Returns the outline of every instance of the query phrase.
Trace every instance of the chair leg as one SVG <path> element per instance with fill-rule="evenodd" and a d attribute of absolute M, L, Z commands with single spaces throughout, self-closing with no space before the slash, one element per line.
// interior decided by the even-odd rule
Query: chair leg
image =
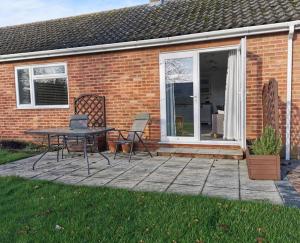
<path fill-rule="evenodd" d="M 149 154 L 151 158 L 153 157 L 148 148 L 139 135 L 137 135 L 139 139 L 139 140 L 142 144 L 146 150 L 148 154 Z"/>
<path fill-rule="evenodd" d="M 116 159 L 118 148 L 119 148 L 119 144 L 117 142 L 115 148 L 114 161 Z"/>
<path fill-rule="evenodd" d="M 57 162 L 59 162 L 59 145 L 57 148 Z"/>
<path fill-rule="evenodd" d="M 133 151 L 134 141 L 134 140 L 129 144 L 131 144 L 130 153 L 129 159 L 129 163 L 130 163 Z"/>

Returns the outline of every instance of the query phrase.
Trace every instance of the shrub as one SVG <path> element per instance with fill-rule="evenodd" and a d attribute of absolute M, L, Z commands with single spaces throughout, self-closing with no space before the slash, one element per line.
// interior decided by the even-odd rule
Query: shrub
<path fill-rule="evenodd" d="M 0 143 L 0 149 L 15 150 L 38 150 L 42 147 L 41 146 L 31 143 L 23 141 L 11 140 L 1 140 Z"/>
<path fill-rule="evenodd" d="M 267 126 L 264 130 L 260 138 L 259 138 L 255 141 L 251 147 L 251 150 L 253 154 L 258 155 L 279 155 L 281 151 L 282 147 L 282 141 L 280 135 L 277 135 L 275 130 L 271 127 Z"/>

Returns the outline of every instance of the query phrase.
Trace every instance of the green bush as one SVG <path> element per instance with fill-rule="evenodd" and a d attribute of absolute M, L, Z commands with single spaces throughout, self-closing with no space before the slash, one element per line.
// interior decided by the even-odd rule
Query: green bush
<path fill-rule="evenodd" d="M 282 141 L 280 135 L 277 135 L 275 130 L 272 127 L 268 126 L 266 126 L 261 137 L 256 140 L 251 147 L 251 150 L 253 154 L 258 155 L 279 155 L 281 151 L 282 147 Z"/>

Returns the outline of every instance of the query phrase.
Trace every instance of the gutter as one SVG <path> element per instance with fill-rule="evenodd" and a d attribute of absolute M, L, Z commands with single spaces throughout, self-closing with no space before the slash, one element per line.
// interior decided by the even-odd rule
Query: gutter
<path fill-rule="evenodd" d="M 300 20 L 295 21 L 273 24 L 263 25 L 246 27 L 231 29 L 194 34 L 171 37 L 155 39 L 135 41 L 118 43 L 98 45 L 81 47 L 60 49 L 53 50 L 32 52 L 13 54 L 4 55 L 0 55 L 0 62 L 4 62 L 24 60 L 32 59 L 64 56 L 84 54 L 97 53 L 116 51 L 128 50 L 142 48 L 162 46 L 196 42 L 213 40 L 248 36 L 255 35 L 288 31 L 290 26 L 300 25 Z"/>
<path fill-rule="evenodd" d="M 288 42 L 288 54 L 287 75 L 287 91 L 286 112 L 286 155 L 285 159 L 290 161 L 291 153 L 291 109 L 292 103 L 291 105 L 292 99 L 292 79 L 293 69 L 292 71 L 293 65 L 293 41 L 295 30 L 295 25 L 299 23 L 291 23 L 289 27 Z"/>

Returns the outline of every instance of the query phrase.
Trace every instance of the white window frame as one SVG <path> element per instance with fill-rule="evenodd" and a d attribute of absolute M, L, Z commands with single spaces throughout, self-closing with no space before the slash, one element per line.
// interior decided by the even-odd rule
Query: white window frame
<path fill-rule="evenodd" d="M 50 109 L 65 108 L 69 108 L 69 94 L 68 75 L 67 64 L 65 63 L 50 63 L 48 64 L 43 64 L 33 65 L 21 66 L 15 67 L 15 79 L 16 95 L 17 109 Z M 53 78 L 65 78 L 66 80 L 68 96 L 68 104 L 66 105 L 35 105 L 34 84 L 34 80 L 39 79 L 50 79 Z M 19 88 L 18 77 L 18 70 L 22 70 L 20 69 L 29 69 L 29 78 L 30 90 L 31 104 L 20 104 Z M 64 66 L 65 70 L 65 74 L 60 74 L 40 75 L 34 75 L 33 70 L 35 68 L 46 67 L 50 67 L 53 66 Z"/>
<path fill-rule="evenodd" d="M 184 51 L 180 51 L 164 52 L 160 53 L 160 110 L 161 116 L 160 120 L 161 138 L 161 144 L 192 144 L 215 145 L 238 145 L 244 148 L 246 143 L 246 83 L 246 45 L 244 39 L 241 39 L 241 43 L 237 45 L 214 47 L 211 48 L 195 49 Z M 202 53 L 206 53 L 224 51 L 228 51 L 231 50 L 236 50 L 241 55 L 238 55 L 238 60 L 241 64 L 242 69 L 240 73 L 241 74 L 240 81 L 240 91 L 243 95 L 242 94 L 243 99 L 241 99 L 241 112 L 240 123 L 241 135 L 239 141 L 225 141 L 203 140 L 200 139 L 201 135 L 200 136 L 201 127 L 200 123 L 196 124 L 194 129 L 196 134 L 192 138 L 180 137 L 168 137 L 166 134 L 166 111 L 165 104 L 166 100 L 165 87 L 165 77 L 164 60 L 167 58 L 174 58 L 187 55 L 185 53 L 195 53 L 198 57 L 198 61 L 196 61 L 199 68 L 200 62 L 199 55 Z M 194 120 L 197 116 L 200 122 L 200 112 L 198 113 L 194 113 Z M 199 106 L 200 100 L 200 93 L 198 98 L 194 104 Z M 195 80 L 199 82 L 198 78 L 201 78 L 196 76 Z M 199 69 L 193 70 L 196 71 L 199 73 Z M 201 88 L 199 87 L 196 85 L 197 88 Z"/>

